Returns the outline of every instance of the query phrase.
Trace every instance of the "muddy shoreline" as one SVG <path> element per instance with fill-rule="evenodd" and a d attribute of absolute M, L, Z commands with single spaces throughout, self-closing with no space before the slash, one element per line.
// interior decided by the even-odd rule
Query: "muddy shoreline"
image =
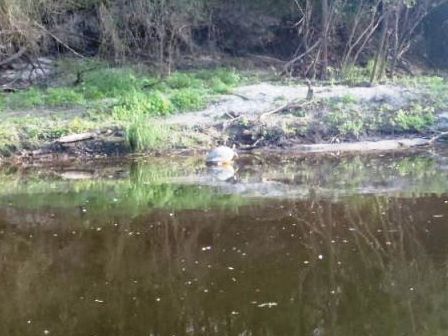
<path fill-rule="evenodd" d="M 70 164 L 74 162 L 86 162 L 90 161 L 105 162 L 113 162 L 144 157 L 151 158 L 181 156 L 204 156 L 210 148 L 182 148 L 159 150 L 141 153 L 133 153 L 126 144 L 124 138 L 98 135 L 98 137 L 73 143 L 65 144 L 55 142 L 38 150 L 22 152 L 0 160 L 0 164 L 25 165 L 47 165 Z M 361 154 L 372 155 L 391 153 L 403 153 L 427 150 L 446 144 L 444 140 L 433 142 L 434 138 L 429 135 L 425 137 L 420 136 L 405 138 L 401 137 L 380 139 L 376 138 L 368 140 L 337 143 L 297 144 L 292 143 L 285 145 L 271 144 L 267 146 L 248 148 L 242 145 L 237 149 L 241 154 L 270 155 L 284 155 L 294 157 L 302 156 L 337 155 L 357 155 Z"/>

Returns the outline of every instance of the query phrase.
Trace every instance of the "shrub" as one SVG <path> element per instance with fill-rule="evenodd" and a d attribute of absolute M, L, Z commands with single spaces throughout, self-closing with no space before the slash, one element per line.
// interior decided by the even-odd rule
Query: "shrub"
<path fill-rule="evenodd" d="M 220 79 L 218 78 L 213 78 L 211 81 L 211 88 L 214 93 L 219 94 L 227 94 L 231 92 L 231 88 Z"/>
<path fill-rule="evenodd" d="M 235 70 L 231 69 L 218 69 L 216 72 L 216 76 L 225 84 L 231 87 L 233 87 L 240 83 L 241 79 L 241 77 Z"/>
<path fill-rule="evenodd" d="M 113 115 L 120 120 L 132 120 L 140 117 L 144 115 L 149 116 L 161 116 L 169 114 L 173 111 L 173 106 L 167 97 L 158 91 L 148 94 L 142 92 L 134 91 L 121 99 L 120 103 L 114 108 Z"/>
<path fill-rule="evenodd" d="M 119 97 L 128 94 L 128 92 L 141 89 L 142 80 L 138 78 L 132 70 L 127 68 L 105 68 L 86 73 L 84 82 L 82 88 L 86 98 L 95 99 L 99 99 L 109 97 Z"/>
<path fill-rule="evenodd" d="M 169 88 L 176 89 L 194 88 L 198 88 L 202 87 L 202 82 L 196 78 L 193 74 L 185 73 L 174 73 L 174 74 L 168 77 L 165 81 Z"/>
<path fill-rule="evenodd" d="M 434 108 L 429 106 L 428 107 L 424 107 L 418 104 L 412 106 L 408 109 L 400 109 L 396 115 L 393 120 L 398 127 L 403 131 L 415 131 L 420 132 L 433 125 L 435 120 Z"/>
<path fill-rule="evenodd" d="M 180 111 L 197 110 L 204 107 L 205 103 L 204 98 L 204 93 L 203 91 L 186 88 L 181 90 L 176 91 L 171 97 L 171 101 L 177 110 Z"/>
<path fill-rule="evenodd" d="M 331 133 L 337 136 L 354 136 L 358 138 L 363 132 L 365 129 L 365 121 L 360 111 L 356 109 L 345 108 L 340 110 L 339 109 L 333 110 L 325 116 L 324 121 L 329 129 Z"/>

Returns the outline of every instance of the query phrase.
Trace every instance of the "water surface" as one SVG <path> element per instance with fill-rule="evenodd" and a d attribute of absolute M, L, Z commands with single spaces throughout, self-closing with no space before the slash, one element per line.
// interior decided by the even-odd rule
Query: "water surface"
<path fill-rule="evenodd" d="M 112 164 L 86 164 L 69 167 L 16 169 L 5 168 L 0 175 L 0 335 L 264 335 L 448 335 L 448 287 L 448 156 L 446 151 L 402 155 L 288 158 L 284 157 L 267 158 L 243 157 L 234 170 L 206 169 L 200 159 L 152 159 Z"/>

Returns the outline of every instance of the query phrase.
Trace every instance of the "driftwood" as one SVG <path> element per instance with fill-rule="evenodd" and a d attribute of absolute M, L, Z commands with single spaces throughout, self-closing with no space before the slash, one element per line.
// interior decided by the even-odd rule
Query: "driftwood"
<path fill-rule="evenodd" d="M 64 136 L 55 141 L 57 142 L 55 143 L 62 144 L 66 144 L 78 142 L 88 140 L 90 140 L 96 137 L 96 133 L 89 132 L 87 133 L 76 134 Z"/>

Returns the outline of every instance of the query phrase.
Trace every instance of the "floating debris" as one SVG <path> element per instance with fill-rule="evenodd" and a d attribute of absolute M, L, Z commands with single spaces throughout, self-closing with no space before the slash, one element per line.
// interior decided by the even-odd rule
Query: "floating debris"
<path fill-rule="evenodd" d="M 270 308 L 274 307 L 278 305 L 278 303 L 274 302 L 266 302 L 268 303 L 263 303 L 258 305 L 257 307 L 262 308 Z"/>

